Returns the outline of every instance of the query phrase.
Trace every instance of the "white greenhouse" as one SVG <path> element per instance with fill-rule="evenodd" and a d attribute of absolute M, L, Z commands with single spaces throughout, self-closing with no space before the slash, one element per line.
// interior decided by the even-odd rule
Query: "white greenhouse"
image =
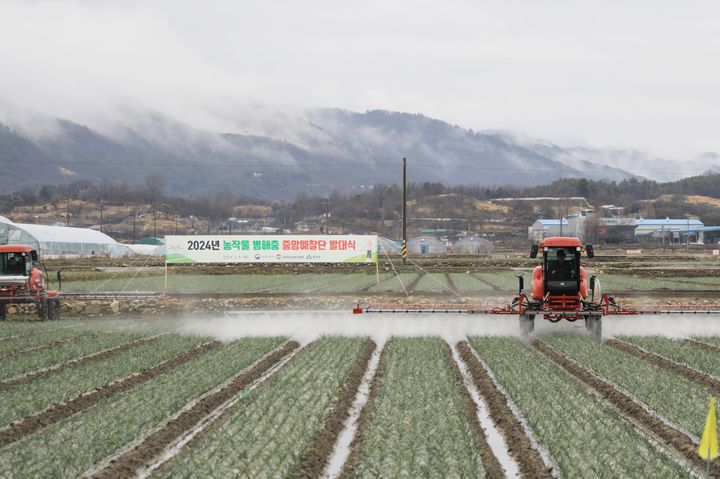
<path fill-rule="evenodd" d="M 0 216 L 0 244 L 23 244 L 34 247 L 41 257 L 46 259 L 101 256 L 112 257 L 120 257 L 134 254 L 128 246 L 119 243 L 107 235 L 91 229 L 70 227 L 15 223 L 5 217 Z"/>
<path fill-rule="evenodd" d="M 494 251 L 494 247 L 493 243 L 479 236 L 471 236 L 460 239 L 452 245 L 452 252 L 456 254 L 483 255 L 491 255 Z"/>

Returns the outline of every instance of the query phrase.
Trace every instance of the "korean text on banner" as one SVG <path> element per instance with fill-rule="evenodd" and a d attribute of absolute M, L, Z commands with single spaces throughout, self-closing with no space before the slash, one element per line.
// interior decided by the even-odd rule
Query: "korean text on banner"
<path fill-rule="evenodd" d="M 215 263 L 303 263 L 307 262 L 322 263 L 348 262 L 359 263 L 376 263 L 378 256 L 378 237 L 373 235 L 203 235 L 199 236 L 169 236 L 165 237 L 166 247 L 166 260 L 168 264 Z"/>

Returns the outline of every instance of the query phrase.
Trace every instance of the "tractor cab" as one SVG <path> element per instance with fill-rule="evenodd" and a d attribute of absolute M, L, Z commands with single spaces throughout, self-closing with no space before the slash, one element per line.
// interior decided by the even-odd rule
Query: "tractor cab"
<path fill-rule="evenodd" d="M 27 246 L 2 246 L 0 249 L 0 284 L 8 283 L 27 282 L 27 277 L 31 276 L 34 268 L 33 261 L 37 261 L 37 255 L 36 251 Z"/>
<path fill-rule="evenodd" d="M 60 315 L 59 291 L 48 290 L 48 280 L 47 273 L 43 264 L 38 262 L 37 252 L 31 247 L 26 245 L 2 245 L 0 249 L 0 320 L 6 320 L 7 306 L 13 304 L 36 304 L 39 319 L 59 319 Z M 60 272 L 57 278 L 60 282 Z"/>

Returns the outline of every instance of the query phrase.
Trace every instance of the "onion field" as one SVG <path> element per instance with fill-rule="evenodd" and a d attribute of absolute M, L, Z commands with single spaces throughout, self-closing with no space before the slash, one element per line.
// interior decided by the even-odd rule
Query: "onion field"
<path fill-rule="evenodd" d="M 695 451 L 705 423 L 709 397 L 720 394 L 720 340 L 710 337 L 615 337 L 599 343 L 582 334 L 542 335 L 527 342 L 511 336 L 424 336 L 413 333 L 360 336 L 325 336 L 313 334 L 265 336 L 254 331 L 218 335 L 213 328 L 187 327 L 187 318 L 0 323 L 0 478 L 51 477 L 445 477 L 685 477 L 703 474 L 705 465 Z M 458 290 L 490 279 L 467 276 L 444 278 Z M 711 463 L 711 475 L 720 475 L 720 465 Z"/>

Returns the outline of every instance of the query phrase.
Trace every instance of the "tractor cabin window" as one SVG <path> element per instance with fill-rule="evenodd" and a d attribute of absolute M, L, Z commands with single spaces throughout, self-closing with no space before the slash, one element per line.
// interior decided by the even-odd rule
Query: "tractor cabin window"
<path fill-rule="evenodd" d="M 2 275 L 15 276 L 27 275 L 26 266 L 26 261 L 24 255 L 21 253 L 2 253 L 0 256 L 0 265 L 2 268 Z"/>
<path fill-rule="evenodd" d="M 578 259 L 579 254 L 575 248 L 549 248 L 547 252 L 546 278 L 549 280 L 576 280 L 579 274 L 578 267 Z"/>

